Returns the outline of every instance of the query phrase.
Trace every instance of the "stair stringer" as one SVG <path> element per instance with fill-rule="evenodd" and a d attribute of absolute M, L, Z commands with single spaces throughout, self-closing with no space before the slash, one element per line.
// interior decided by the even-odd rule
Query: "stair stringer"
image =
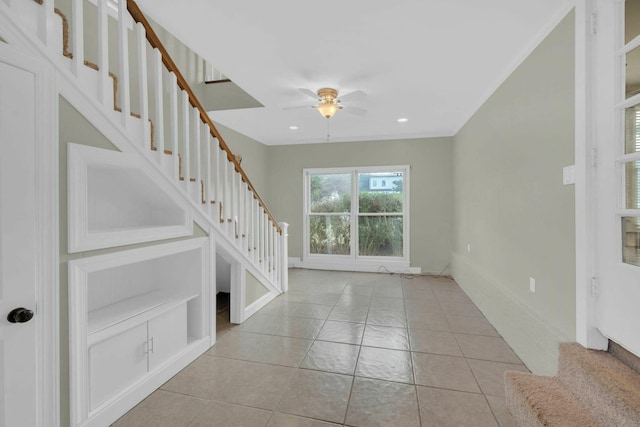
<path fill-rule="evenodd" d="M 190 208 L 192 217 L 195 223 L 205 230 L 209 230 L 216 242 L 223 245 L 229 254 L 251 272 L 269 291 L 274 297 L 282 293 L 278 286 L 260 269 L 255 266 L 252 259 L 239 248 L 235 243 L 203 209 L 201 205 L 195 202 L 186 189 L 163 172 L 161 160 L 162 153 L 155 152 L 148 150 L 146 141 L 141 144 L 136 139 L 142 140 L 142 125 L 135 128 L 131 125 L 135 118 L 127 117 L 128 128 L 123 127 L 120 111 L 105 111 L 103 105 L 83 90 L 75 75 L 71 71 L 70 60 L 61 54 L 53 51 L 34 35 L 28 34 L 23 31 L 26 25 L 20 26 L 19 23 L 29 18 L 38 20 L 38 16 L 10 19 L 13 14 L 8 6 L 0 0 L 0 36 L 9 44 L 25 50 L 29 54 L 44 58 L 50 63 L 55 71 L 55 85 L 58 92 L 121 152 L 137 154 L 146 165 L 150 175 L 160 186 L 167 185 L 176 190 L 179 198 Z M 47 17 L 47 27 L 57 32 L 57 26 L 50 22 L 56 19 L 57 15 Z"/>

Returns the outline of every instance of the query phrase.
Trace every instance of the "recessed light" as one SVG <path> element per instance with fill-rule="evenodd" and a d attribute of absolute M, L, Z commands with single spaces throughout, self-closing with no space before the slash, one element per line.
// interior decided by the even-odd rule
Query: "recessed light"
<path fill-rule="evenodd" d="M 398 122 L 403 123 L 408 122 L 408 118 L 401 118 L 397 119 Z"/>
<path fill-rule="evenodd" d="M 288 129 L 293 130 L 297 130 L 299 129 L 298 126 L 293 125 L 288 127 L 290 128 Z"/>

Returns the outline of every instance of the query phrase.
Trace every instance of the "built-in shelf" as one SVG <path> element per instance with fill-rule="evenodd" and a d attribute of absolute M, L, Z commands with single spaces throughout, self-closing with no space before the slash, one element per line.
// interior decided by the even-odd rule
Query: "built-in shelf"
<path fill-rule="evenodd" d="M 156 291 L 123 300 L 88 312 L 88 325 L 87 330 L 89 341 L 89 346 L 121 331 L 145 322 L 152 318 L 157 317 L 174 308 L 198 297 L 198 294 L 183 296 L 173 295 L 167 291 Z"/>
<path fill-rule="evenodd" d="M 190 210 L 173 187 L 158 182 L 159 177 L 139 157 L 117 151 L 101 149 L 77 144 L 68 144 L 68 249 L 69 253 L 186 236 L 192 234 L 193 228 Z"/>
<path fill-rule="evenodd" d="M 179 241 L 69 261 L 69 312 L 71 392 L 73 425 L 108 425 L 123 414 L 123 408 L 132 407 L 211 346 L 211 314 L 209 238 L 193 238 Z"/>

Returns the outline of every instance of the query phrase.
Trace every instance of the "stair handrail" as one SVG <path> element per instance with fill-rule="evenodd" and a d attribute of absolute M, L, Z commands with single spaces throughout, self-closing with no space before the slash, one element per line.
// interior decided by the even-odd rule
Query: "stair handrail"
<path fill-rule="evenodd" d="M 200 118 L 204 123 L 208 125 L 211 135 L 216 138 L 221 149 L 225 151 L 229 161 L 233 163 L 235 171 L 241 175 L 242 181 L 246 183 L 253 196 L 264 210 L 268 217 L 279 234 L 283 234 L 281 228 L 244 171 L 208 115 L 206 111 L 200 102 L 164 46 L 139 7 L 134 0 L 127 0 L 127 9 L 135 22 L 140 24 L 144 27 L 147 40 L 153 49 L 158 49 L 161 55 L 163 64 L 169 72 L 173 72 L 177 80 L 178 86 L 187 93 L 191 105 L 199 111 Z"/>

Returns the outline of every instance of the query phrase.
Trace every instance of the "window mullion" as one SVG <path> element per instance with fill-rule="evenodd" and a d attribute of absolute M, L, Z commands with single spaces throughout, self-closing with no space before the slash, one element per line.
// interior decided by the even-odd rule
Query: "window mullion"
<path fill-rule="evenodd" d="M 352 244 L 351 248 L 352 252 L 352 256 L 354 260 L 358 258 L 359 239 L 358 232 L 358 220 L 359 208 L 358 197 L 359 199 L 357 176 L 358 176 L 356 168 L 351 172 L 352 176 L 352 186 L 351 209 L 351 240 Z"/>

